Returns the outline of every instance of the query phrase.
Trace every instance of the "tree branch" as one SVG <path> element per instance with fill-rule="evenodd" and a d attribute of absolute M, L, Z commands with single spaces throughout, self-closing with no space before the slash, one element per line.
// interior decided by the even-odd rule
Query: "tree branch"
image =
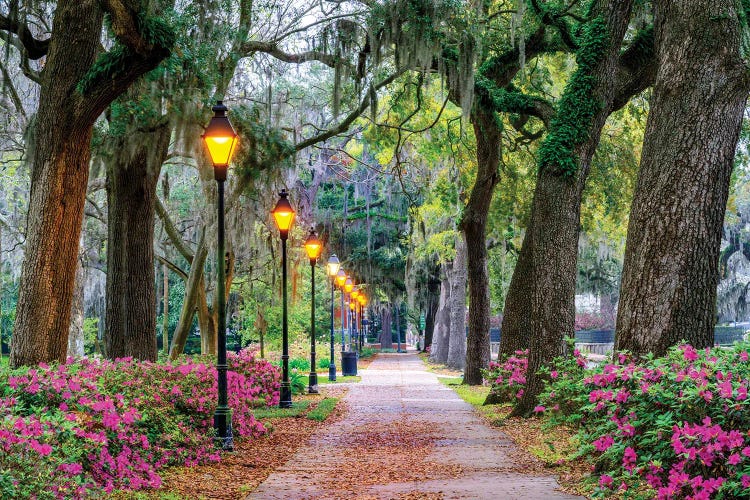
<path fill-rule="evenodd" d="M 158 195 L 155 199 L 155 205 L 156 211 L 171 242 L 174 246 L 187 261 L 192 264 L 194 253 L 184 240 L 167 213 L 167 211 Z"/>
<path fill-rule="evenodd" d="M 37 60 L 43 57 L 47 54 L 49 47 L 50 39 L 43 40 L 39 40 L 35 38 L 26 24 L 20 22 L 16 19 L 0 15 L 0 30 L 8 32 L 9 36 L 5 40 L 17 47 L 26 57 L 33 60 Z M 16 35 L 12 37 L 10 34 Z"/>
<path fill-rule="evenodd" d="M 155 256 L 157 260 L 161 262 L 165 265 L 182 279 L 186 282 L 188 278 L 188 274 L 184 272 L 181 268 L 172 262 L 167 259 L 163 256 L 156 254 Z"/>

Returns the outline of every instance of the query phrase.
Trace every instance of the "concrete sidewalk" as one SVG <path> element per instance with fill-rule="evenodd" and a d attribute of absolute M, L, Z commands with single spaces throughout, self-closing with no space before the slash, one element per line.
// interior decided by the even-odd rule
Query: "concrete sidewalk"
<path fill-rule="evenodd" d="M 362 382 L 351 386 L 344 400 L 349 409 L 343 420 L 321 430 L 280 469 L 275 472 L 250 495 L 248 499 L 452 499 L 566 499 L 581 498 L 556 491 L 558 484 L 553 476 L 534 476 L 520 473 L 512 458 L 515 447 L 501 432 L 488 426 L 453 391 L 439 383 L 435 374 L 426 371 L 423 362 L 414 354 L 379 354 L 367 370 L 361 370 Z"/>

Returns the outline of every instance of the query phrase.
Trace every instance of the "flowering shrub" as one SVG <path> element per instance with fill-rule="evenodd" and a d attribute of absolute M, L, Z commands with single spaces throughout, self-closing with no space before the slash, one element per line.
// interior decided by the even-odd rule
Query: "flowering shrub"
<path fill-rule="evenodd" d="M 612 326 L 612 322 L 611 322 L 601 314 L 595 313 L 588 313 L 584 312 L 575 314 L 575 331 L 584 330 L 595 330 L 604 328 L 608 328 Z"/>
<path fill-rule="evenodd" d="M 491 385 L 490 394 L 487 400 L 488 403 L 498 403 L 511 401 L 522 398 L 523 392 L 523 388 L 526 383 L 526 374 L 528 363 L 528 350 L 520 351 L 519 349 L 515 354 L 497 362 L 490 362 L 489 369 L 482 372 L 484 380 Z"/>
<path fill-rule="evenodd" d="M 748 343 L 729 349 L 720 348 L 697 350 L 689 345 L 674 346 L 663 359 L 648 357 L 637 364 L 625 354 L 620 354 L 615 362 L 586 370 L 578 357 L 560 362 L 548 374 L 551 380 L 537 410 L 544 413 L 551 425 L 564 424 L 576 426 L 582 444 L 579 454 L 593 459 L 598 496 L 605 496 L 613 492 L 626 492 L 632 498 L 685 498 L 698 499 L 721 498 L 750 498 L 750 421 Z"/>
<path fill-rule="evenodd" d="M 217 400 L 216 367 L 197 359 L 185 358 L 170 364 L 140 362 L 127 358 L 114 361 L 90 359 L 58 365 L 0 371 L 0 498 L 78 498 L 100 495 L 118 489 L 134 490 L 157 487 L 162 483 L 157 470 L 170 465 L 190 465 L 220 460 L 212 441 L 213 415 Z M 228 356 L 228 387 L 234 434 L 246 437 L 257 437 L 265 432 L 264 426 L 253 417 L 252 408 L 263 404 L 272 405 L 278 403 L 279 373 L 271 364 L 254 358 L 253 352 L 244 351 Z"/>

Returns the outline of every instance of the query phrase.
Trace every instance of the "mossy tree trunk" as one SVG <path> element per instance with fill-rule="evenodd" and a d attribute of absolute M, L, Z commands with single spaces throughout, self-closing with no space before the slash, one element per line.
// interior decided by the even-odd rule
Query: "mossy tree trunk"
<path fill-rule="evenodd" d="M 713 345 L 720 244 L 734 157 L 748 94 L 747 69 L 740 54 L 742 24 L 747 15 L 737 11 L 739 3 L 727 0 L 711 1 L 656 1 L 655 33 L 658 71 L 651 100 L 640 169 L 630 215 L 622 280 L 622 289 L 617 321 L 616 350 L 630 350 L 637 355 L 652 353 L 659 356 L 680 340 L 686 340 L 699 348 Z"/>
<path fill-rule="evenodd" d="M 530 415 L 545 382 L 537 371 L 550 363 L 554 357 L 563 354 L 563 338 L 574 334 L 575 306 L 574 302 L 581 199 L 591 160 L 596 149 L 605 120 L 612 110 L 617 94 L 616 81 L 621 44 L 629 23 L 632 1 L 610 0 L 601 2 L 594 10 L 592 19 L 584 25 L 577 55 L 578 68 L 571 78 L 560 101 L 557 115 L 539 152 L 539 173 L 532 204 L 530 237 L 533 242 L 531 256 L 533 291 L 531 297 L 531 333 L 527 383 L 522 397 L 514 409 L 514 415 Z"/>
<path fill-rule="evenodd" d="M 447 365 L 451 368 L 459 370 L 463 369 L 465 365 L 466 351 L 466 293 L 467 279 L 466 256 L 466 245 L 463 233 L 457 233 L 455 241 L 455 249 L 456 253 L 453 263 L 450 281 L 450 329 L 447 358 Z"/>
<path fill-rule="evenodd" d="M 532 227 L 528 225 L 513 273 L 506 297 L 503 313 L 500 344 L 498 358 L 504 358 L 512 355 L 517 351 L 528 349 L 532 330 L 531 317 L 531 308 L 533 292 L 533 281 L 530 277 L 532 273 Z"/>
<path fill-rule="evenodd" d="M 469 314 L 464 383 L 471 385 L 478 385 L 482 383 L 481 370 L 488 367 L 490 359 L 490 305 L 489 278 L 487 264 L 486 229 L 490 205 L 495 187 L 499 181 L 499 172 L 501 129 L 494 112 L 480 109 L 476 105 L 471 114 L 471 119 L 477 143 L 477 174 L 460 225 L 465 238 L 467 253 L 467 273 L 469 297 Z"/>
<path fill-rule="evenodd" d="M 169 48 L 145 40 L 134 28 L 139 26 L 138 12 L 128 8 L 119 1 L 59 0 L 56 5 L 51 36 L 41 77 L 39 103 L 35 127 L 36 147 L 31 153 L 31 190 L 26 232 L 26 245 L 11 355 L 11 365 L 15 367 L 53 361 L 64 361 L 66 354 L 78 249 L 88 177 L 92 128 L 95 121 L 111 102 L 126 90 L 134 80 L 157 65 L 169 52 Z M 105 9 L 111 16 L 118 40 L 126 46 L 122 63 L 113 74 L 89 74 L 101 46 L 102 24 Z M 86 79 L 86 86 L 78 87 Z"/>
<path fill-rule="evenodd" d="M 435 322 L 430 353 L 430 361 L 436 363 L 444 364 L 447 362 L 450 337 L 450 310 L 449 306 L 450 294 L 450 286 L 448 277 L 452 270 L 452 263 L 445 263 L 441 265 L 442 270 L 438 306 L 435 318 Z"/>
<path fill-rule="evenodd" d="M 106 328 L 104 337 L 105 353 L 108 358 L 131 357 L 138 359 L 155 361 L 157 354 L 156 321 L 156 297 L 154 271 L 154 234 L 156 189 L 162 165 L 167 156 L 171 134 L 171 126 L 165 121 L 152 130 L 132 131 L 116 139 L 114 150 L 116 154 L 107 166 L 108 233 L 107 260 Z"/>

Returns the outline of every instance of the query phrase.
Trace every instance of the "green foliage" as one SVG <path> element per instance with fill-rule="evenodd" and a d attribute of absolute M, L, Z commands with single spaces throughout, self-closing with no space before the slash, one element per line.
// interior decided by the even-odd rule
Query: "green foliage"
<path fill-rule="evenodd" d="M 540 399 L 542 405 L 536 411 L 542 411 L 548 426 L 565 425 L 577 430 L 580 446 L 577 459 L 584 457 L 593 462 L 595 475 L 590 482 L 600 484 L 595 496 L 605 496 L 622 483 L 633 498 L 655 498 L 656 491 L 673 492 L 675 497 L 698 495 L 706 488 L 704 498 L 737 498 L 745 495 L 750 451 L 747 430 L 750 425 L 747 394 L 750 372 L 748 361 L 748 343 L 728 349 L 718 348 L 697 350 L 688 345 L 674 346 L 665 357 L 657 358 L 649 355 L 636 362 L 625 353 L 620 353 L 615 361 L 587 369 L 585 360 L 576 351 L 574 357 L 558 359 L 554 368 L 544 371 L 550 382 Z"/>
<path fill-rule="evenodd" d="M 322 358 L 318 358 L 317 363 L 317 368 L 320 369 L 328 369 L 330 365 L 330 359 L 326 357 Z"/>
<path fill-rule="evenodd" d="M 378 353 L 375 349 L 367 347 L 363 347 L 361 351 L 359 353 L 359 357 L 362 359 L 368 359 L 376 355 Z"/>
<path fill-rule="evenodd" d="M 320 422 L 325 421 L 327 418 L 335 408 L 339 398 L 327 397 L 318 403 L 316 407 L 307 414 L 308 419 Z"/>
<path fill-rule="evenodd" d="M 549 133 L 539 149 L 539 170 L 550 168 L 554 173 L 567 177 L 573 177 L 578 169 L 575 149 L 587 141 L 589 137 L 591 122 L 601 105 L 594 97 L 594 90 L 598 82 L 592 72 L 601 61 L 607 48 L 608 36 L 605 19 L 597 17 L 583 25 L 580 46 L 576 54 L 578 68 L 572 76 L 560 100 L 556 117 L 552 121 Z"/>
<path fill-rule="evenodd" d="M 292 395 L 304 394 L 306 390 L 308 382 L 307 374 L 294 370 L 290 370 L 289 375 L 289 379 L 292 391 Z"/>
<path fill-rule="evenodd" d="M 85 97 L 99 81 L 114 80 L 126 71 L 133 58 L 139 56 L 128 47 L 117 41 L 111 49 L 102 53 L 77 85 L 76 90 Z M 160 49 L 170 51 L 176 40 L 176 34 L 170 23 L 159 17 L 149 17 L 142 10 L 137 18 L 138 24 L 137 28 L 146 43 Z"/>
<path fill-rule="evenodd" d="M 264 407 L 256 409 L 253 413 L 256 419 L 263 420 L 282 418 L 295 417 L 301 416 L 308 408 L 311 404 L 310 400 L 293 401 L 291 408 L 280 408 L 276 406 L 272 407 Z"/>

